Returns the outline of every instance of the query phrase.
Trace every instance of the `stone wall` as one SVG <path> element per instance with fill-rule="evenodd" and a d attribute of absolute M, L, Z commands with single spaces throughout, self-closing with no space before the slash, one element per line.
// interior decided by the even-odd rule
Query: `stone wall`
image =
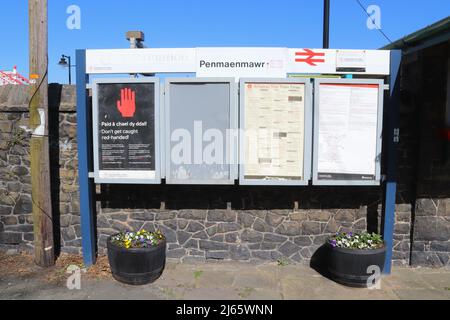
<path fill-rule="evenodd" d="M 339 231 L 362 231 L 368 228 L 378 232 L 378 188 L 343 188 L 339 191 L 335 188 L 272 187 L 204 186 L 126 186 L 102 186 L 100 200 L 97 204 L 97 216 L 98 244 L 100 252 L 104 252 L 108 236 L 122 230 L 161 229 L 168 239 L 168 257 L 187 259 L 227 259 L 250 260 L 256 259 L 275 260 L 282 258 L 296 262 L 307 262 L 330 235 Z"/>
<path fill-rule="evenodd" d="M 28 111 L 27 88 L 19 86 L 5 86 L 0 88 L 0 239 L 0 246 L 19 246 L 26 249 L 32 248 L 33 238 L 31 184 L 29 145 L 30 134 L 28 128 Z M 77 172 L 75 93 L 74 87 L 55 85 L 49 85 L 49 96 L 50 162 L 52 181 L 52 198 L 54 234 L 57 249 L 79 252 L 81 243 Z"/>
<path fill-rule="evenodd" d="M 18 244 L 29 245 L 33 239 L 33 229 L 31 213 L 32 208 L 31 195 L 31 181 L 29 171 L 30 165 L 28 135 L 21 127 L 27 125 L 28 121 L 28 114 L 18 111 L 14 111 L 15 107 L 7 112 L 0 111 L 0 244 L 16 245 Z"/>

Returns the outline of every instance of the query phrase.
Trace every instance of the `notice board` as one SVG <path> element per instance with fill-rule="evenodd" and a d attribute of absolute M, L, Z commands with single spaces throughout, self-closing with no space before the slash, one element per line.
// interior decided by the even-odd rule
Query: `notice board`
<path fill-rule="evenodd" d="M 234 78 L 167 78 L 165 85 L 165 144 L 166 148 L 165 157 L 165 166 L 166 183 L 171 184 L 233 184 L 237 176 L 237 152 L 238 144 L 236 99 L 237 101 L 237 92 Z"/>
<path fill-rule="evenodd" d="M 94 178 L 97 183 L 160 183 L 159 152 L 159 79 L 98 79 L 93 82 L 93 114 Z"/>
<path fill-rule="evenodd" d="M 307 185 L 310 178 L 311 166 L 312 108 L 311 85 L 310 80 L 301 78 L 293 79 L 269 79 L 241 79 L 240 88 L 240 170 L 239 179 L 241 184 L 248 185 Z"/>
<path fill-rule="evenodd" d="M 314 127 L 313 184 L 320 185 L 380 185 L 380 167 L 382 136 L 383 80 L 355 79 L 315 79 Z"/>

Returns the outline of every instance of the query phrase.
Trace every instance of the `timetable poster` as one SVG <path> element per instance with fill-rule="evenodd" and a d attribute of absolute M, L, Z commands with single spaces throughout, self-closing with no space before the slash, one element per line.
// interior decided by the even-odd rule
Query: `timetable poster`
<path fill-rule="evenodd" d="M 378 110 L 379 86 L 371 84 L 321 84 L 319 88 L 319 114 L 318 137 L 318 159 L 317 168 L 319 180 L 375 180 L 376 174 Z"/>
<path fill-rule="evenodd" d="M 295 180 L 301 180 L 303 176 L 304 146 L 305 98 L 305 84 L 295 83 L 245 83 L 245 179 Z"/>
<path fill-rule="evenodd" d="M 98 149 L 99 177 L 105 179 L 155 179 L 155 83 L 105 83 L 98 85 Z"/>

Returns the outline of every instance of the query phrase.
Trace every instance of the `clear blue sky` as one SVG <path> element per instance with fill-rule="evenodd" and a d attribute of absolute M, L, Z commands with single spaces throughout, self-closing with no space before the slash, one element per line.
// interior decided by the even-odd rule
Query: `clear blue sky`
<path fill-rule="evenodd" d="M 74 56 L 77 48 L 126 48 L 128 44 L 124 35 L 127 30 L 141 30 L 145 32 L 147 46 L 158 47 L 244 46 L 267 46 L 320 48 L 322 44 L 322 28 L 323 0 L 225 0 L 221 1 L 205 0 L 132 0 L 123 1 L 111 0 L 49 0 L 49 81 L 67 83 L 67 70 L 57 66 L 61 54 Z M 377 5 L 381 8 L 381 24 L 384 31 L 393 41 L 450 15 L 450 0 L 361 0 L 364 6 Z M 377 30 L 369 30 L 366 26 L 367 17 L 355 0 L 331 0 L 331 21 L 330 48 L 376 49 L 388 43 Z M 0 62 L 0 70 L 9 70 L 16 64 L 21 73 L 28 77 L 28 35 L 27 0 L 8 1 L 4 0 L 0 4 L 0 11 L 2 15 Z M 69 16 L 66 12 L 67 6 L 74 4 L 81 8 L 81 30 L 70 30 L 66 28 L 66 21 Z"/>

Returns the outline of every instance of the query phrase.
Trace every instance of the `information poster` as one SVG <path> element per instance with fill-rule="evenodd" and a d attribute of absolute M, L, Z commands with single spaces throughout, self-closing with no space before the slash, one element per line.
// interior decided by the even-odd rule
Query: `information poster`
<path fill-rule="evenodd" d="M 98 152 L 99 178 L 104 179 L 155 179 L 155 83 L 98 83 Z"/>
<path fill-rule="evenodd" d="M 305 94 L 305 84 L 297 83 L 245 83 L 245 179 L 295 180 L 301 180 L 303 176 L 304 152 Z"/>
<path fill-rule="evenodd" d="M 379 86 L 375 84 L 331 84 L 322 83 L 319 88 L 320 92 L 318 136 L 318 159 L 317 168 L 319 180 L 375 180 L 376 176 L 378 110 Z"/>
<path fill-rule="evenodd" d="M 172 80 L 166 86 L 167 127 L 168 131 L 166 135 L 169 146 L 166 172 L 168 184 L 231 184 L 235 182 L 231 170 L 231 160 L 232 141 L 230 137 L 232 134 L 230 112 L 232 102 L 230 98 L 231 82 L 211 82 L 176 80 Z"/>

